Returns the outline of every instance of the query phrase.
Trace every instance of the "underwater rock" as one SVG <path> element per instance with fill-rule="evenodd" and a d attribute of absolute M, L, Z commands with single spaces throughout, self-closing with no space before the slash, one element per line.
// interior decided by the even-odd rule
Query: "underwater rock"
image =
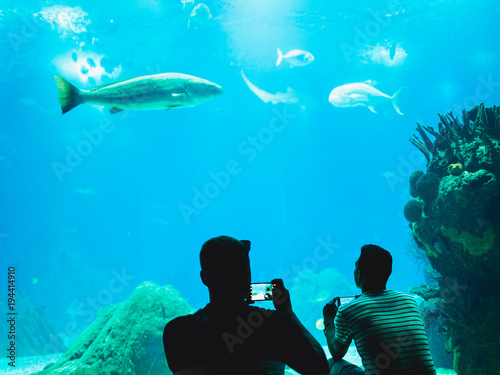
<path fill-rule="evenodd" d="M 438 195 L 439 183 L 439 178 L 435 174 L 431 173 L 424 174 L 418 179 L 416 187 L 417 187 L 417 192 L 418 196 L 426 202 L 430 202 L 434 200 Z"/>
<path fill-rule="evenodd" d="M 414 170 L 410 177 L 410 195 L 414 198 L 418 197 L 417 187 L 417 183 L 418 179 L 425 173 L 420 169 Z"/>
<path fill-rule="evenodd" d="M 34 374 L 41 375 L 63 374 L 67 375 L 86 374 L 125 374 L 150 375 L 171 374 L 166 362 L 162 340 L 163 330 L 167 322 L 178 316 L 192 313 L 193 310 L 177 291 L 170 286 L 161 287 L 151 282 L 144 282 L 133 291 L 129 299 L 117 305 L 109 305 L 100 311 L 95 321 L 80 334 L 57 362 L 46 366 L 43 370 Z"/>
<path fill-rule="evenodd" d="M 422 204 L 419 200 L 415 199 L 411 199 L 413 200 L 408 201 L 405 206 L 404 209 L 404 215 L 406 219 L 410 222 L 416 222 L 420 220 L 422 216 Z"/>
<path fill-rule="evenodd" d="M 60 337 L 56 333 L 45 313 L 45 309 L 43 306 L 39 307 L 35 306 L 27 295 L 23 293 L 23 289 L 16 289 L 16 327 L 15 337 L 17 354 L 18 357 L 37 356 L 43 356 L 51 354 L 63 352 L 66 348 Z M 0 330 L 3 332 L 10 332 L 10 326 L 7 319 L 0 319 Z"/>
<path fill-rule="evenodd" d="M 437 280 L 440 296 L 430 292 L 419 294 L 429 303 L 424 312 L 427 323 L 439 322 L 439 331 L 447 336 L 447 347 L 453 354 L 453 369 L 460 375 L 478 374 L 491 375 L 498 374 L 500 366 L 500 300 L 497 295 L 500 287 L 500 107 L 485 108 L 482 104 L 469 111 L 463 111 L 462 122 L 451 113 L 439 116 L 441 121 L 436 129 L 419 125 L 419 132 L 422 139 L 411 138 L 411 142 L 428 157 L 427 172 L 417 180 L 418 197 L 424 201 L 425 216 L 410 225 L 416 244 L 425 251 L 433 269 L 439 273 Z M 425 132 L 436 138 L 432 142 Z"/>

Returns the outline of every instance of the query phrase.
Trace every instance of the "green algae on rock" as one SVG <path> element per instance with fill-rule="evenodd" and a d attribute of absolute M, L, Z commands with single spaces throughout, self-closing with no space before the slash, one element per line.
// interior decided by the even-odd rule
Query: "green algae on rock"
<path fill-rule="evenodd" d="M 102 309 L 95 320 L 79 335 L 57 362 L 48 365 L 41 371 L 34 374 L 41 375 L 63 374 L 67 375 L 88 374 L 109 374 L 118 375 L 123 374 L 150 375 L 171 374 L 166 362 L 162 338 L 164 328 L 167 322 L 178 316 L 192 313 L 193 310 L 177 291 L 170 286 L 161 287 L 151 282 L 143 282 L 133 292 L 129 299 L 117 305 L 110 305 Z"/>

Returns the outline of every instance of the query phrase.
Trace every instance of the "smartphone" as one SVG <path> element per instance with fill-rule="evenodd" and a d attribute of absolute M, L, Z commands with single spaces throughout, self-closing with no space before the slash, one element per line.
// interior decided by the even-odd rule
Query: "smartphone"
<path fill-rule="evenodd" d="M 360 296 L 348 296 L 344 297 L 340 297 L 340 305 L 346 304 L 359 297 Z"/>
<path fill-rule="evenodd" d="M 272 283 L 268 282 L 262 282 L 258 283 L 251 283 L 250 286 L 250 300 L 253 301 L 272 301 L 272 295 L 273 287 Z"/>

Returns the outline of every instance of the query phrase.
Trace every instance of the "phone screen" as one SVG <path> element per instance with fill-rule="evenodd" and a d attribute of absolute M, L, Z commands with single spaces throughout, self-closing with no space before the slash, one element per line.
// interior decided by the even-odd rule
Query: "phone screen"
<path fill-rule="evenodd" d="M 350 296 L 346 297 L 340 297 L 340 305 L 346 304 L 350 302 L 356 298 L 358 297 L 356 296 Z"/>
<path fill-rule="evenodd" d="M 272 283 L 253 283 L 249 286 L 251 287 L 250 292 L 250 297 L 251 301 L 267 301 L 272 300 Z"/>

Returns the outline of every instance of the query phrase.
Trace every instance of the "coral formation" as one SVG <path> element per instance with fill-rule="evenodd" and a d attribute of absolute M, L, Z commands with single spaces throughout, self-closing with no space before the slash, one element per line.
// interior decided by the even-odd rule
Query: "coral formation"
<path fill-rule="evenodd" d="M 458 163 L 454 164 L 450 164 L 448 167 L 448 174 L 452 175 L 453 176 L 458 176 L 463 173 L 463 166 L 461 163 Z"/>
<path fill-rule="evenodd" d="M 415 198 L 418 197 L 417 186 L 417 182 L 424 173 L 422 170 L 418 169 L 414 171 L 413 171 L 411 175 L 410 176 L 410 195 Z"/>
<path fill-rule="evenodd" d="M 421 198 L 425 203 L 430 202 L 434 200 L 438 196 L 439 182 L 439 178 L 433 173 L 425 173 L 418 179 L 416 184 L 417 192 L 417 196 Z"/>
<path fill-rule="evenodd" d="M 49 364 L 41 371 L 34 374 L 41 375 L 64 374 L 68 375 L 87 374 L 146 374 L 150 375 L 171 374 L 168 368 L 164 353 L 162 337 L 166 323 L 177 316 L 192 313 L 193 309 L 181 298 L 180 293 L 169 286 L 160 287 L 151 282 L 143 282 L 134 291 L 128 300 L 116 305 L 109 305 L 100 311 L 95 321 L 80 334 L 56 363 Z"/>
<path fill-rule="evenodd" d="M 420 220 L 422 216 L 422 204 L 419 200 L 415 199 L 411 199 L 413 200 L 408 201 L 405 206 L 404 209 L 404 215 L 406 219 L 410 222 L 416 222 Z"/>
<path fill-rule="evenodd" d="M 500 107 L 485 108 L 482 104 L 469 111 L 463 111 L 462 122 L 451 113 L 439 116 L 441 121 L 436 131 L 433 127 L 416 125 L 420 138 L 414 135 L 409 139 L 427 158 L 427 174 L 415 171 L 410 180 L 410 191 L 416 191 L 417 196 L 405 205 L 405 216 L 409 221 L 413 236 L 418 247 L 425 251 L 433 269 L 439 273 L 436 277 L 437 286 L 426 289 L 422 287 L 413 291 L 426 299 L 425 319 L 428 324 L 438 320 L 440 326 L 439 331 L 447 336 L 447 347 L 453 354 L 453 365 L 458 374 L 498 374 L 500 365 L 500 304 L 498 293 L 500 286 L 500 181 Z M 419 220 L 414 220 L 416 216 L 406 215 L 408 205 L 416 206 L 415 200 L 421 203 L 424 213 Z"/>

